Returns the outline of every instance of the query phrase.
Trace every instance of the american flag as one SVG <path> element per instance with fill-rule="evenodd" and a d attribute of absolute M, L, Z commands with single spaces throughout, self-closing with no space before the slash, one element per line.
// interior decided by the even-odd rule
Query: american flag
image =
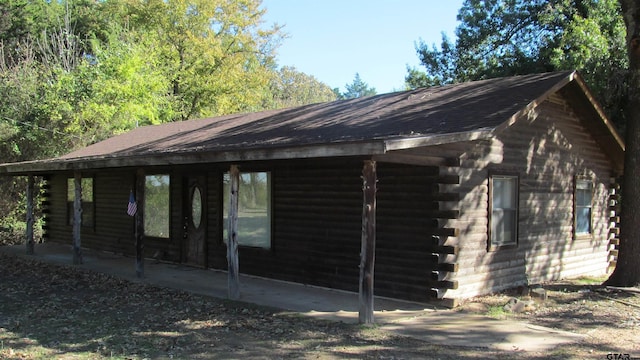
<path fill-rule="evenodd" d="M 128 201 L 127 213 L 129 216 L 133 216 L 136 214 L 137 210 L 137 204 L 134 195 L 133 191 L 130 191 L 129 202 Z"/>

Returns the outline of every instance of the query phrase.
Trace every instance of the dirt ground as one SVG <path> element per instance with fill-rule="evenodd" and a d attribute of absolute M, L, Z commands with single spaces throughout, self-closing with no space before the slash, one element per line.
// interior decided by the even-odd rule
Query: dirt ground
<path fill-rule="evenodd" d="M 613 359 L 640 358 L 640 289 L 612 289 L 600 285 L 606 278 L 598 279 L 581 278 L 581 279 L 559 281 L 542 285 L 548 297 L 545 301 L 539 301 L 534 297 L 519 295 L 514 291 L 471 299 L 455 311 L 467 311 L 482 312 L 497 318 L 510 318 L 519 319 L 532 324 L 586 335 L 584 341 L 557 349 L 557 353 L 564 353 L 570 358 L 588 358 Z M 522 302 L 530 305 L 524 311 L 516 313 L 505 310 L 505 305 L 512 299 L 518 299 Z M 608 354 L 623 354 L 617 356 Z"/>
<path fill-rule="evenodd" d="M 588 335 L 584 341 L 543 353 L 496 351 L 481 347 L 467 348 L 437 345 L 388 333 L 379 328 L 316 320 L 277 310 L 130 282 L 85 270 L 42 263 L 0 254 L 0 359 L 335 359 L 512 359 L 613 359 L 640 358 L 640 293 L 609 290 L 585 280 L 559 282 L 546 285 L 548 299 L 519 313 L 506 312 L 503 308 L 515 294 L 506 293 L 472 299 L 453 311 L 474 311 L 497 317 L 514 317 L 531 323 Z M 519 296 L 520 300 L 527 301 L 527 297 Z"/>

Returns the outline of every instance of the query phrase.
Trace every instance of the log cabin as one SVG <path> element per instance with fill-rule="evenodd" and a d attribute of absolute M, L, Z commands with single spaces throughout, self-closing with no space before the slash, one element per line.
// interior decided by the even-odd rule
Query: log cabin
<path fill-rule="evenodd" d="M 73 245 L 73 259 L 80 264 L 82 247 L 134 257 L 138 274 L 143 277 L 145 258 L 229 271 L 229 297 L 238 298 L 237 273 L 357 292 L 361 295 L 361 322 L 371 322 L 372 295 L 455 306 L 461 299 L 521 286 L 525 287 L 561 278 L 605 274 L 611 265 L 616 246 L 615 181 L 623 172 L 624 143 L 577 71 L 565 71 L 484 80 L 289 108 L 140 127 L 57 158 L 0 165 L 0 176 L 24 176 L 41 178 L 45 187 L 42 198 L 45 241 Z"/>

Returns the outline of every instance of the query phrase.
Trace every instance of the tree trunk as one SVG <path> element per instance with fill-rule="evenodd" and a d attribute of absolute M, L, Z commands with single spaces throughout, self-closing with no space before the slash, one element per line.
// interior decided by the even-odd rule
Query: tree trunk
<path fill-rule="evenodd" d="M 624 172 L 621 196 L 622 195 L 619 251 L 615 270 L 604 284 L 616 286 L 635 286 L 640 285 L 640 267 L 637 262 L 640 257 L 640 187 L 637 182 L 640 177 L 640 113 L 637 109 L 640 109 L 640 0 L 621 0 L 623 15 L 627 30 L 626 40 L 630 66 L 629 73 L 629 91 L 628 100 L 625 111 L 626 115 L 625 155 Z"/>

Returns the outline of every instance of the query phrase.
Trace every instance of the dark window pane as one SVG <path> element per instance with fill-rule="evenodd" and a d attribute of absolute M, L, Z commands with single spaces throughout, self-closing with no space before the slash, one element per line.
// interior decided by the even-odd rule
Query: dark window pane
<path fill-rule="evenodd" d="M 517 225 L 517 178 L 510 176 L 495 176 L 491 178 L 492 194 L 491 227 L 491 238 L 490 240 L 492 245 L 500 245 L 516 243 Z"/>
<path fill-rule="evenodd" d="M 270 173 L 266 172 L 252 172 L 240 174 L 240 179 L 238 194 L 238 232 L 237 237 L 238 245 L 254 247 L 267 248 L 271 248 L 271 223 L 270 204 L 271 200 L 270 187 Z M 228 173 L 223 174 L 223 188 L 224 194 L 223 199 L 223 242 L 227 242 L 228 234 L 227 230 L 228 226 L 228 213 L 229 207 L 230 177 Z"/>

